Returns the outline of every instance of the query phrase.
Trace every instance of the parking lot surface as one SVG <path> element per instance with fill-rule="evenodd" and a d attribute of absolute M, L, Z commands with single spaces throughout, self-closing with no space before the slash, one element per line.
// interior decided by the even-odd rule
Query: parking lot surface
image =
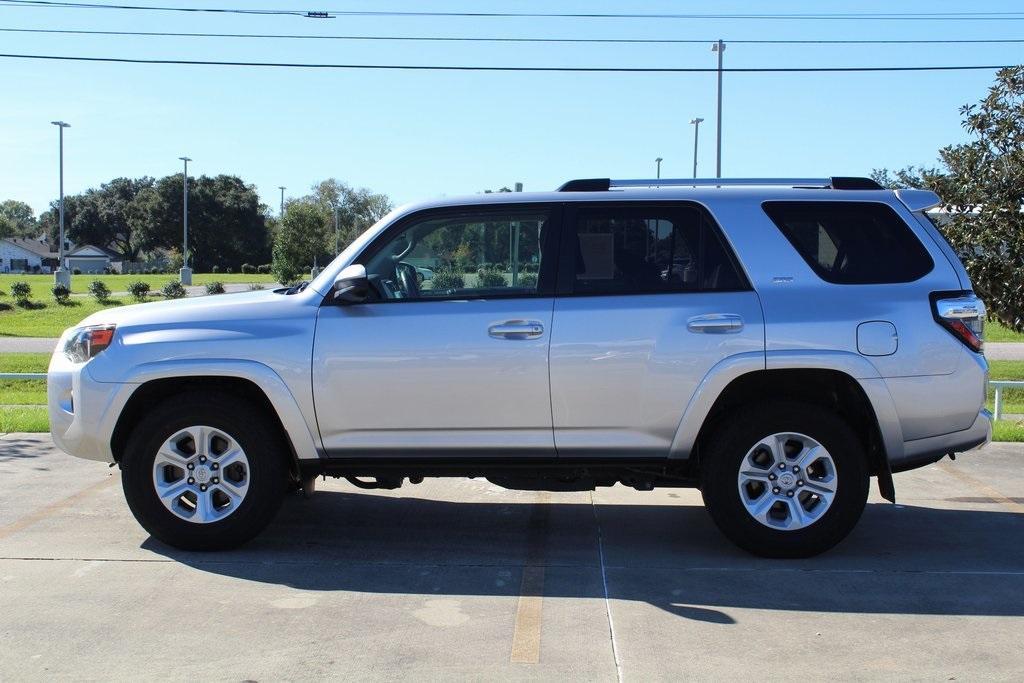
<path fill-rule="evenodd" d="M 696 491 L 664 489 L 645 494 L 620 487 L 589 493 L 510 492 L 480 480 L 437 479 L 391 492 L 363 492 L 343 482 L 327 481 L 310 501 L 293 495 L 267 532 L 239 551 L 207 554 L 179 552 L 150 539 L 131 517 L 121 494 L 118 470 L 63 455 L 42 435 L 0 436 L 0 679 L 118 679 L 131 678 L 238 680 L 334 678 L 363 679 L 557 679 L 620 680 L 782 678 L 1020 680 L 1024 675 L 1024 444 L 1001 444 L 895 478 L 899 505 L 884 503 L 874 492 L 860 525 L 842 545 L 822 557 L 798 561 L 762 560 L 734 549 L 713 528 Z"/>

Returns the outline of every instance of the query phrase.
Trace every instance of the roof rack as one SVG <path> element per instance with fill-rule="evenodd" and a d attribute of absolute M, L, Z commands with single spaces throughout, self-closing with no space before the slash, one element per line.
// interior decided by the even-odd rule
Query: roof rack
<path fill-rule="evenodd" d="M 849 190 L 878 190 L 884 188 L 872 179 L 859 177 L 830 177 L 828 178 L 714 178 L 670 179 L 614 179 L 602 178 L 570 180 L 557 189 L 562 192 L 585 192 L 606 191 L 616 188 L 703 187 L 752 186 L 778 186 Z"/>

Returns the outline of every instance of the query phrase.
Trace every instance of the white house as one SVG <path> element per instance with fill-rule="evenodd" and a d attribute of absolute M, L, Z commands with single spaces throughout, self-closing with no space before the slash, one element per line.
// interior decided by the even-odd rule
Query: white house
<path fill-rule="evenodd" d="M 50 273 L 56 267 L 58 260 L 57 254 L 50 252 L 48 245 L 37 240 L 21 238 L 5 238 L 0 240 L 0 273 Z"/>
<path fill-rule="evenodd" d="M 84 244 L 76 247 L 64 255 L 67 268 L 73 272 L 76 268 L 82 273 L 101 273 L 111 265 L 111 257 L 110 253 L 99 247 L 89 244 Z"/>

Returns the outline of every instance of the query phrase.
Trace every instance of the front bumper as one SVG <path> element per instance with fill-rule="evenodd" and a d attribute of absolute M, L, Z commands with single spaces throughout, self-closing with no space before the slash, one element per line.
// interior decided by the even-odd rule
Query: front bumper
<path fill-rule="evenodd" d="M 962 452 L 982 447 L 992 441 L 992 415 L 988 410 L 982 409 L 971 427 L 965 430 L 905 442 L 902 456 L 896 459 L 890 458 L 891 471 L 895 473 L 917 468 L 933 463 L 948 454 Z"/>
<path fill-rule="evenodd" d="M 51 434 L 55 444 L 70 455 L 87 459 L 108 462 L 114 461 L 111 445 L 111 437 L 121 410 L 137 385 L 121 383 L 105 383 L 94 380 L 89 371 L 89 363 L 81 364 L 72 363 L 58 350 L 51 360 L 47 380 L 48 409 Z"/>

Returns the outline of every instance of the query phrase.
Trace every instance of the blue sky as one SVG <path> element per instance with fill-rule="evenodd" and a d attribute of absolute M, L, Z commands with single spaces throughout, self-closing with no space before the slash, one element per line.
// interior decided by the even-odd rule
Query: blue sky
<path fill-rule="evenodd" d="M 396 203 L 524 183 L 527 190 L 551 189 L 571 177 L 651 177 L 656 156 L 663 157 L 663 177 L 691 175 L 693 116 L 703 117 L 699 175 L 714 175 L 715 75 L 711 74 L 450 73 L 128 65 L 0 60 L 5 92 L 0 111 L 0 199 L 19 198 L 41 211 L 57 194 L 57 130 L 48 122 L 61 118 L 72 124 L 65 137 L 65 188 L 71 194 L 118 176 L 164 175 L 180 170 L 179 156 L 189 155 L 193 174 L 233 173 L 256 185 L 264 202 L 276 208 L 281 184 L 295 197 L 323 178 L 332 177 L 389 194 Z M 958 107 L 982 97 L 994 73 L 976 72 L 829 74 L 725 74 L 723 172 L 725 176 L 866 175 L 872 168 L 934 163 L 939 147 L 964 139 Z M 349 17 L 321 21 L 289 17 L 19 8 L 0 4 L 0 27 L 111 30 L 465 36 L 668 38 L 682 39 L 1024 38 L 1024 21 L 813 21 Z M 1 53 L 266 61 L 567 66 L 715 66 L 711 45 L 459 44 L 0 34 Z M 726 66 L 847 66 L 1024 63 L 1023 45 L 907 46 L 776 46 L 735 44 L 725 51 Z M 871 12 L 1020 11 L 1018 2 L 772 2 L 577 2 L 566 0 L 431 2 L 436 10 L 663 12 Z M 137 0 L 136 4 L 317 9 L 424 9 L 425 2 L 331 2 L 318 6 L 286 0 Z"/>

